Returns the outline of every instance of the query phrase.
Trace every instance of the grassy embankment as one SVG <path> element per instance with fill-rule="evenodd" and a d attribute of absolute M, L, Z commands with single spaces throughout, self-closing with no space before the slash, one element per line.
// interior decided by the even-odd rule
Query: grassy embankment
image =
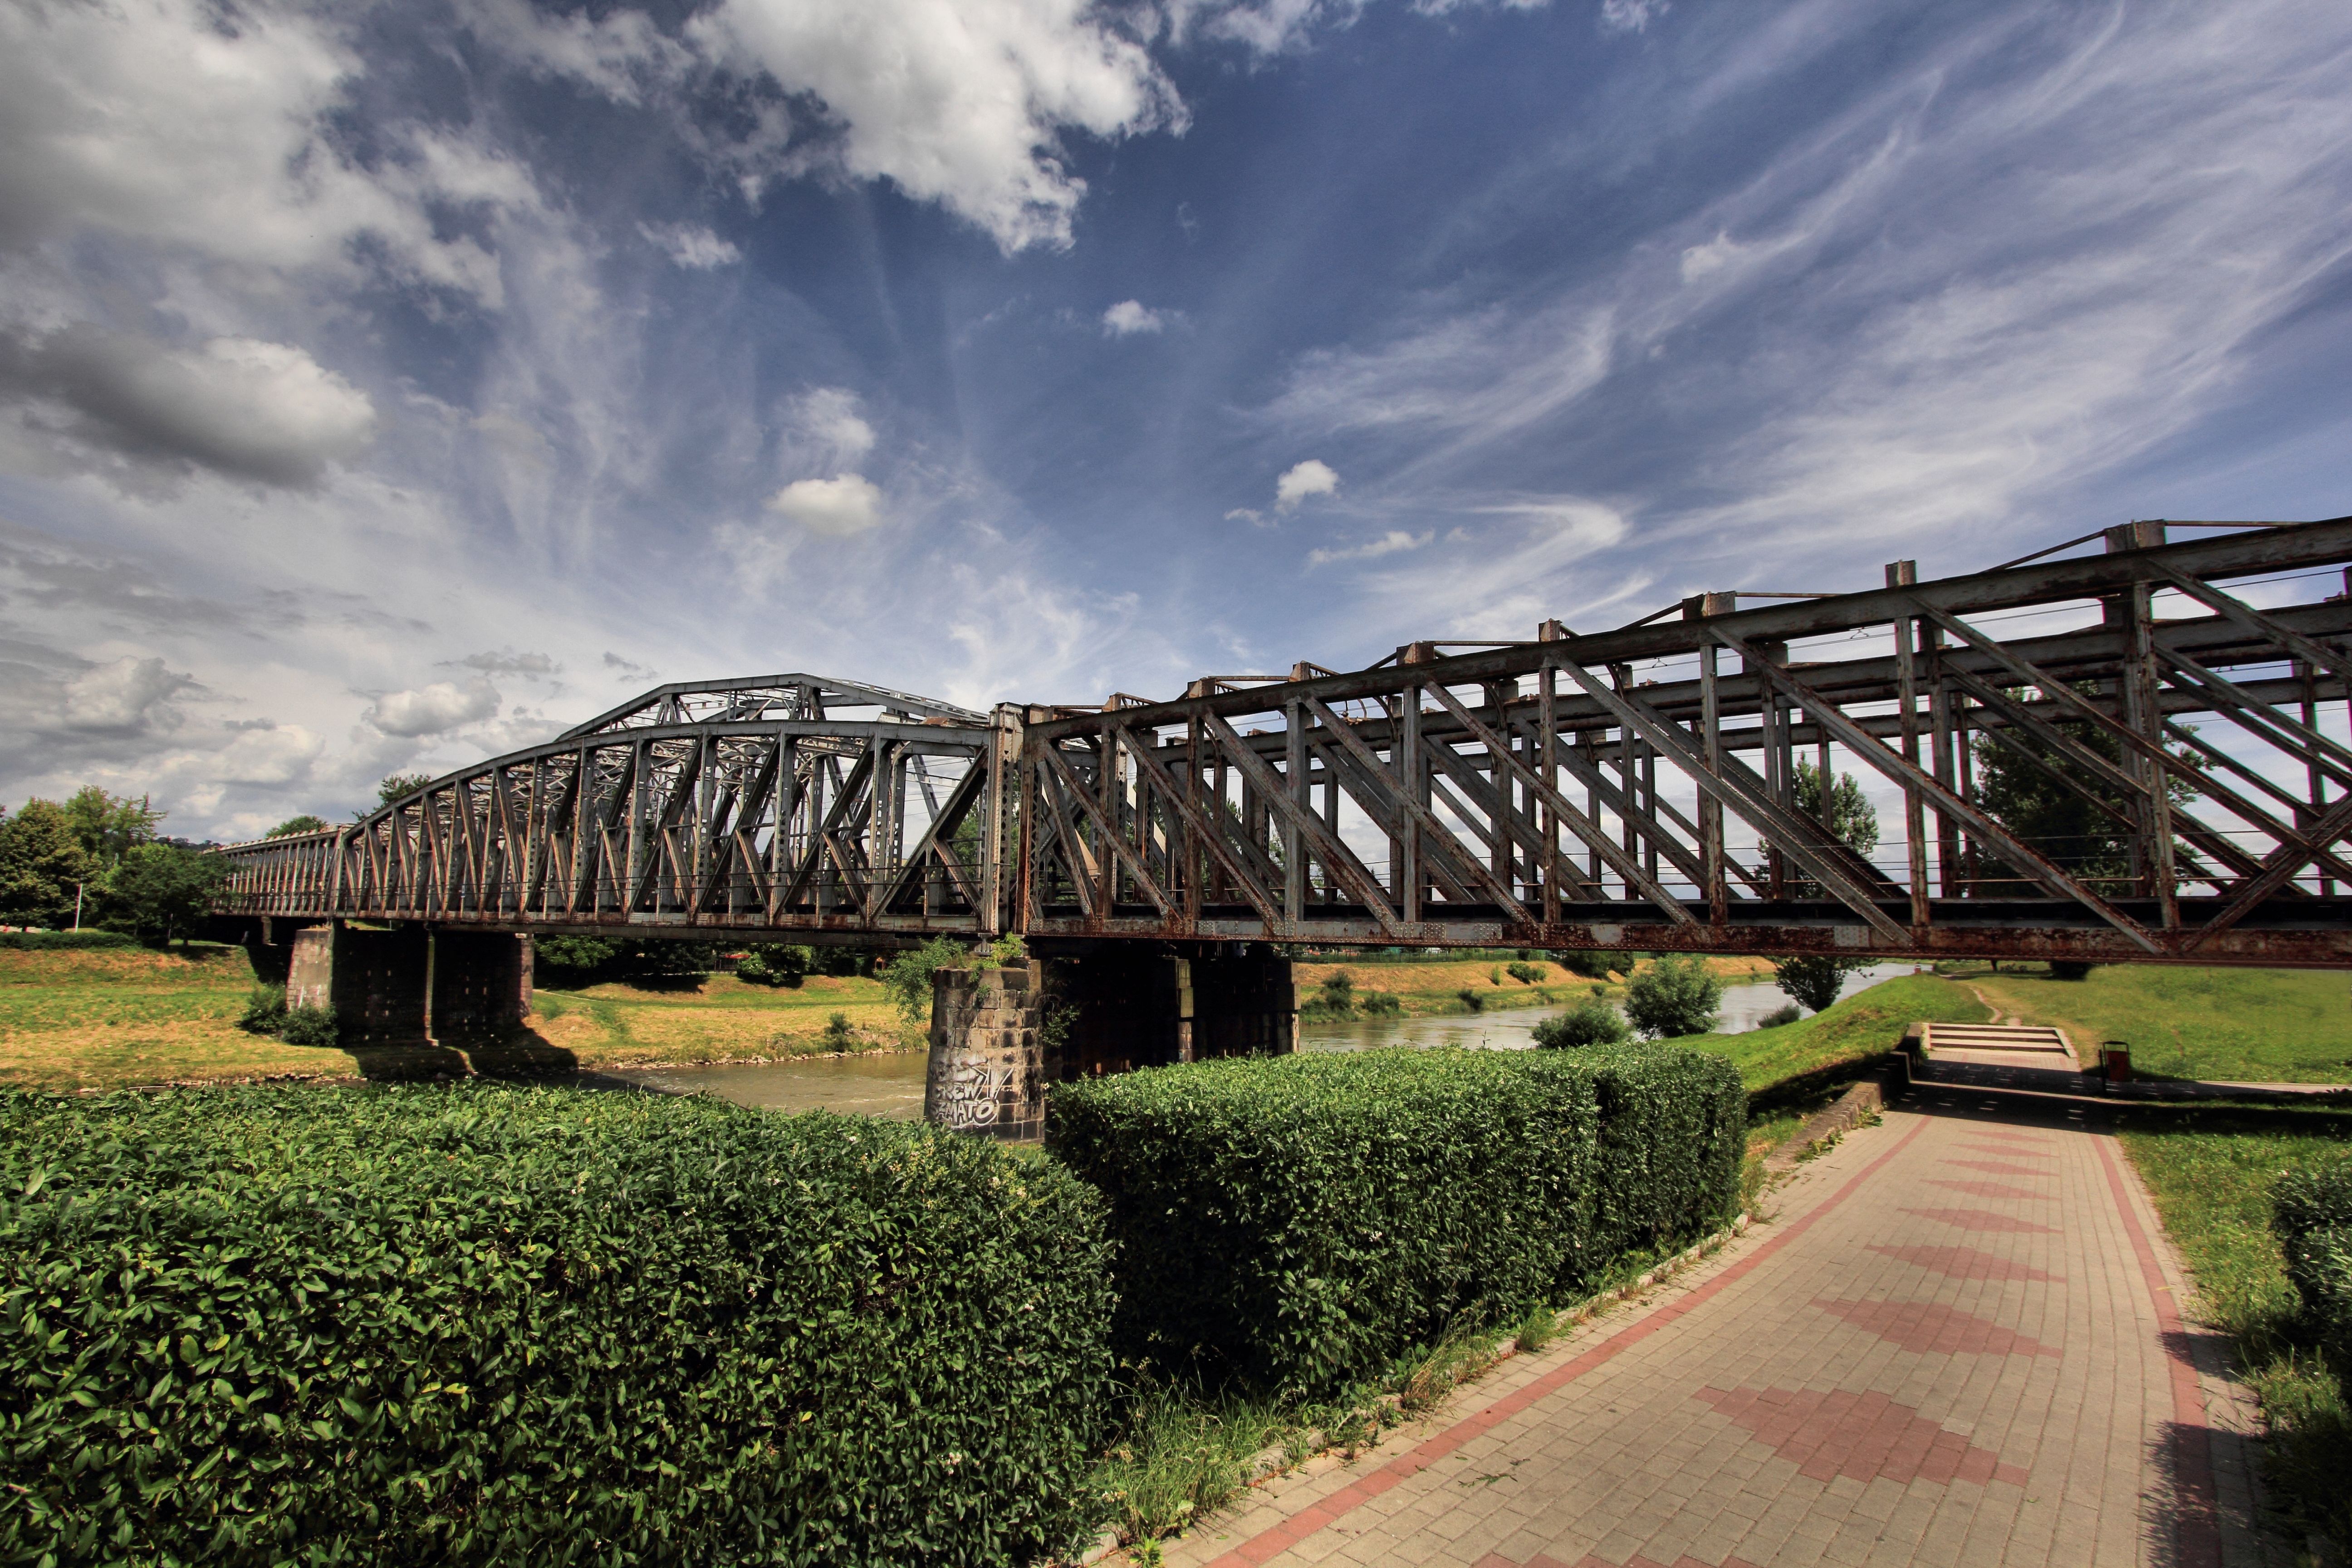
<path fill-rule="evenodd" d="M 2124 1146 L 2151 1192 L 2165 1226 L 2197 1281 L 2189 1316 L 2232 1339 L 2241 1370 L 2260 1397 L 2270 1431 L 2264 1467 L 2272 1505 L 2296 1535 L 2323 1531 L 2341 1547 L 2352 1542 L 2352 1500 L 2343 1483 L 2352 1473 L 2352 1413 L 2332 1372 L 2294 1333 L 2295 1299 L 2270 1220 L 2272 1189 L 2286 1168 L 2352 1154 L 2352 1110 L 2332 1108 L 2249 1109 L 2137 1105 L 2117 1114 Z M 2182 1022 L 2195 1051 L 2194 1019 Z"/>
<path fill-rule="evenodd" d="M 237 1027 L 255 979 L 242 948 L 198 943 L 186 950 L 112 949 L 89 952 L 0 951 L 0 1088 L 63 1090 L 306 1076 L 385 1076 L 461 1064 L 430 1052 L 370 1052 L 365 1059 L 340 1048 L 293 1047 Z M 536 1066 L 595 1068 L 768 1058 L 823 1051 L 828 1017 L 843 1012 L 861 1039 L 875 1047 L 900 1044 L 901 1022 L 873 979 L 809 977 L 798 988 L 753 987 L 728 976 L 706 976 L 696 984 L 656 990 L 614 983 L 575 992 L 542 990 L 517 1055 Z"/>
<path fill-rule="evenodd" d="M 2352 987 L 2340 971 L 2194 968 L 2118 965 L 2096 968 L 2084 981 L 2056 981 L 2038 970 L 1971 966 L 1946 970 L 1984 995 L 2002 1016 L 2066 1028 L 2087 1064 L 2103 1040 L 2120 1039 L 2129 1044 L 2136 1074 L 2209 1080 L 2352 1083 Z"/>
<path fill-rule="evenodd" d="M 1510 956 L 1438 961 L 1423 954 L 1370 954 L 1301 961 L 1294 965 L 1294 976 L 1303 1001 L 1312 1001 L 1330 976 L 1344 971 L 1351 976 L 1359 994 L 1383 992 L 1397 996 L 1402 1016 L 1459 1016 L 1480 1011 L 1569 1005 L 1591 996 L 1597 984 L 1610 999 L 1622 998 L 1622 976 L 1605 983 L 1578 975 L 1539 956 L 1522 961 Z M 1708 968 L 1727 984 L 1749 983 L 1770 977 L 1770 961 L 1747 957 L 1706 958 Z M 1507 973 L 1513 962 L 1542 971 L 1542 978 L 1522 981 Z M 1479 998 L 1475 1008 L 1462 996 L 1465 991 Z"/>

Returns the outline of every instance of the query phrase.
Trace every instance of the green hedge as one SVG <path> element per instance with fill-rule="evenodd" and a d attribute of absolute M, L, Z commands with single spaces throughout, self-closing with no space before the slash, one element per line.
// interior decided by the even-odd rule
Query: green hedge
<path fill-rule="evenodd" d="M 2283 1176 L 2273 1192 L 2273 1228 L 2281 1239 L 2287 1272 L 2299 1295 L 2305 1325 L 2325 1352 L 2348 1397 L 2352 1397 L 2352 1159 L 2294 1169 Z"/>
<path fill-rule="evenodd" d="M 413 1089 L 0 1100 L 0 1561 L 359 1563 L 1022 1563 L 1080 1531 L 1081 1479 L 1101 1435 L 1110 1387 L 1108 1267 L 1097 1199 L 1069 1176 L 978 1141 L 858 1118 L 775 1115 L 702 1102 L 565 1089 Z"/>
<path fill-rule="evenodd" d="M 1738 1200 L 1746 1110 L 1738 1074 L 1727 1060 L 1680 1047 L 1622 1047 L 1568 1053 L 1405 1049 L 1215 1061 L 1056 1085 L 1048 1096 L 1046 1146 L 1106 1196 L 1118 1250 L 1121 1351 L 1172 1370 L 1310 1395 L 1328 1395 L 1439 1334 L 1465 1311 L 1498 1320 L 1538 1301 L 1572 1297 L 1629 1251 L 1683 1244 L 1727 1218 Z"/>
<path fill-rule="evenodd" d="M 142 946 L 139 937 L 127 933 L 109 931 L 85 930 L 81 931 L 0 931 L 0 950 L 112 949 Z"/>

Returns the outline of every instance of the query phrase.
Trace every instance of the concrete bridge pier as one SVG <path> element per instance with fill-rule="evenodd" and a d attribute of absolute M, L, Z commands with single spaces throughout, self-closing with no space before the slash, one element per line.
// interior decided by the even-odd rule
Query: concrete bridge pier
<path fill-rule="evenodd" d="M 1045 1090 L 1055 1081 L 1227 1056 L 1289 1053 L 1297 1048 L 1297 999 L 1290 962 L 1262 943 L 1191 943 L 1173 951 L 1122 942 L 1068 943 L 1017 967 L 936 971 L 926 1090 L 926 1120 L 952 1128 L 1016 1140 L 1042 1135 Z"/>
<path fill-rule="evenodd" d="M 530 1014 L 533 967 L 533 940 L 528 935 L 424 929 L 359 930 L 338 921 L 304 927 L 294 933 L 286 970 L 287 1005 L 329 1007 L 340 1020 L 340 1042 L 348 1047 L 410 1046 L 443 1043 L 502 1034 Z"/>

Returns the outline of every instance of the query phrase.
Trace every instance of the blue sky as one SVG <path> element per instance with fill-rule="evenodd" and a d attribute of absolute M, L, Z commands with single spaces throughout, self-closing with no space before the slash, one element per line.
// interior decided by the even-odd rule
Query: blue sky
<path fill-rule="evenodd" d="M 0 800 L 94 782 L 157 795 L 179 832 L 242 836 L 300 809 L 343 816 L 391 770 L 437 770 L 538 739 L 659 679 L 803 668 L 984 703 L 1174 693 L 1192 675 L 1366 663 L 1407 639 L 1613 626 L 1697 590 L 1860 588 L 1898 556 L 1944 574 L 2135 516 L 2310 518 L 2345 513 L 2352 277 L 2352 12 L 2340 4 L 2136 5 L 1255 0 L 751 0 L 570 10 L 516 0 L 370 6 L 10 0 L 0 5 Z"/>

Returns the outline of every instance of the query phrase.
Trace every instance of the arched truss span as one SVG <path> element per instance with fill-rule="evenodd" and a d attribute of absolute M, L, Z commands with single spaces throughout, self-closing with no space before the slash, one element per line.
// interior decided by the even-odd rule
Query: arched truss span
<path fill-rule="evenodd" d="M 1002 765 L 997 731 L 987 717 L 929 699 L 819 677 L 795 674 L 662 687 L 548 742 L 440 778 L 345 828 L 229 847 L 234 868 L 221 912 L 473 923 L 549 931 L 679 927 L 775 933 L 989 933 L 996 931 L 1003 829 L 992 808 Z"/>

